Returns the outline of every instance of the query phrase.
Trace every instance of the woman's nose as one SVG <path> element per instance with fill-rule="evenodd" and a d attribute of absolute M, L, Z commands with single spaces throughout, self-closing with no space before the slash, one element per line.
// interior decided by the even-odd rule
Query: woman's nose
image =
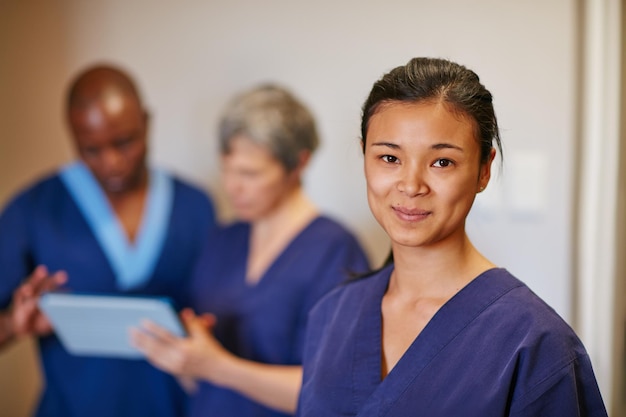
<path fill-rule="evenodd" d="M 230 172 L 222 172 L 222 185 L 226 193 L 230 195 L 236 194 L 241 187 L 241 182 L 236 175 Z"/>
<path fill-rule="evenodd" d="M 423 170 L 416 167 L 407 167 L 402 170 L 401 176 L 397 184 L 397 187 L 399 191 L 411 197 L 427 193 L 429 189 L 427 184 L 425 172 Z"/>

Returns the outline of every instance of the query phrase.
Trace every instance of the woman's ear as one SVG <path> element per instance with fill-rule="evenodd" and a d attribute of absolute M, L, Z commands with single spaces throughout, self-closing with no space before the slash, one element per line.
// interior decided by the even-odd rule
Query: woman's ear
<path fill-rule="evenodd" d="M 312 154 L 310 150 L 303 150 L 299 153 L 298 158 L 298 163 L 295 169 L 296 170 L 298 170 L 300 174 L 305 170 L 308 165 L 309 162 Z"/>
<path fill-rule="evenodd" d="M 478 187 L 477 192 L 482 192 L 487 186 L 489 182 L 491 174 L 491 169 L 494 159 L 496 155 L 496 150 L 492 146 L 490 153 L 486 162 L 481 164 L 478 182 Z"/>
<path fill-rule="evenodd" d="M 289 172 L 289 175 L 295 177 L 299 181 L 311 158 L 312 154 L 310 150 L 301 150 L 298 156 L 298 162 L 295 168 Z"/>

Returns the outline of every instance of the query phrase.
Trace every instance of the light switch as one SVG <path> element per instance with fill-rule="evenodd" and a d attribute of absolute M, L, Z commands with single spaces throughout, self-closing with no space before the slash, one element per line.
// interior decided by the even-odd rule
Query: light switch
<path fill-rule="evenodd" d="M 548 162 L 548 157 L 543 151 L 531 150 L 518 150 L 511 152 L 506 164 L 507 192 L 507 197 L 509 208 L 517 214 L 532 215 L 540 215 L 545 212 L 548 202 L 548 189 L 549 185 Z"/>

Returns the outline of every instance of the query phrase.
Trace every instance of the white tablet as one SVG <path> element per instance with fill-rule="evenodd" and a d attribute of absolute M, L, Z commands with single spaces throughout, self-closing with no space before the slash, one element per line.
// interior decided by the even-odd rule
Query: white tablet
<path fill-rule="evenodd" d="M 142 320 L 149 319 L 179 336 L 185 335 L 185 331 L 169 299 L 153 297 L 119 296 L 54 293 L 46 293 L 40 297 L 39 306 L 50 321 L 56 334 L 66 348 L 71 354 L 134 359 L 143 359 L 143 354 L 130 345 L 130 327 L 140 327 Z"/>

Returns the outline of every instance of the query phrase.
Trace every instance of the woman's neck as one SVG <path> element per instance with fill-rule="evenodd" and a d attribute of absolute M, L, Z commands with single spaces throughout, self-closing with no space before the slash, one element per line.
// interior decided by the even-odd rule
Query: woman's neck
<path fill-rule="evenodd" d="M 317 208 L 305 194 L 299 185 L 270 213 L 261 219 L 252 222 L 251 227 L 249 256 L 247 262 L 247 271 L 246 278 L 247 282 L 253 284 L 258 282 L 277 257 L 282 253 L 295 237 L 319 215 Z"/>
<path fill-rule="evenodd" d="M 421 297 L 428 296 L 449 298 L 483 272 L 495 266 L 474 247 L 467 236 L 463 234 L 456 242 L 449 242 L 432 247 L 420 248 L 409 247 L 393 244 L 394 270 L 389 289 L 400 291 L 410 297 Z"/>
<path fill-rule="evenodd" d="M 282 202 L 269 213 L 262 218 L 256 220 L 251 223 L 252 235 L 254 237 L 266 238 L 277 233 L 280 234 L 281 230 L 299 228 L 298 226 L 308 224 L 312 219 L 318 215 L 317 208 L 306 195 L 300 186 L 298 186 L 284 198 Z"/>

